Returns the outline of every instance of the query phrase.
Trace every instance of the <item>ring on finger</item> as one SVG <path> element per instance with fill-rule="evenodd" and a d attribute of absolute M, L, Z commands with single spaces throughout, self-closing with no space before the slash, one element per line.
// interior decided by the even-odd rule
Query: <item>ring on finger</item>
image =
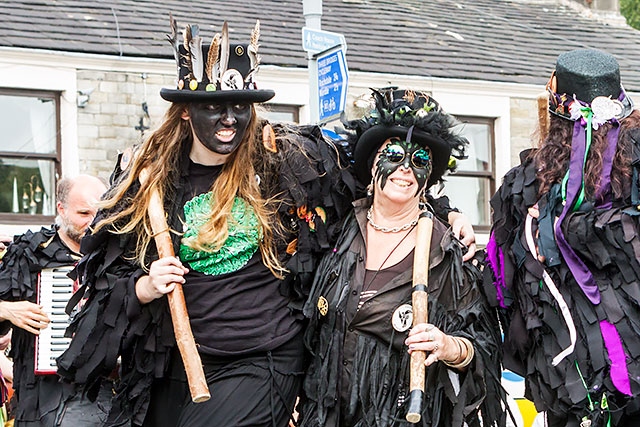
<path fill-rule="evenodd" d="M 438 350 L 439 346 L 437 342 L 436 341 L 434 348 L 433 352 L 434 350 L 434 352 Z"/>

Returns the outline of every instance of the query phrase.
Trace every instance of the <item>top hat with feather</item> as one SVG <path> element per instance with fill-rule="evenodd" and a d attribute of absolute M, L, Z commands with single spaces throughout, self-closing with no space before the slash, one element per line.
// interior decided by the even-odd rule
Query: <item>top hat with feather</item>
<path fill-rule="evenodd" d="M 388 138 L 398 137 L 431 149 L 432 170 L 427 182 L 427 188 L 440 181 L 447 170 L 454 171 L 457 163 L 450 158 L 464 159 L 468 141 L 452 129 L 458 123 L 454 117 L 444 112 L 437 101 L 426 93 L 390 87 L 372 91 L 375 108 L 372 113 L 361 119 L 345 122 L 345 127 L 356 132 L 351 137 L 355 139 L 353 151 L 354 168 L 356 175 L 362 184 L 366 185 L 372 180 L 371 170 L 377 150 Z"/>
<path fill-rule="evenodd" d="M 167 36 L 174 50 L 178 76 L 176 89 L 162 88 L 160 94 L 166 101 L 185 103 L 201 102 L 210 103 L 236 102 L 241 103 L 255 103 L 264 102 L 272 98 L 275 94 L 273 90 L 262 90 L 257 88 L 254 78 L 259 66 L 258 44 L 260 29 L 257 21 L 248 44 L 229 44 L 228 22 L 224 22 L 221 32 L 215 35 L 209 45 L 205 44 L 197 25 L 186 25 L 183 32 L 183 42 L 179 44 L 176 20 L 170 15 L 171 34 Z"/>

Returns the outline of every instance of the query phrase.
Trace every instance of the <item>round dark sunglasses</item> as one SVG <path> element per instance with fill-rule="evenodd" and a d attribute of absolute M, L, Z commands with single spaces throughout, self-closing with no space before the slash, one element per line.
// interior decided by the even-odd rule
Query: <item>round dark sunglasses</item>
<path fill-rule="evenodd" d="M 403 162 L 406 156 L 405 148 L 397 144 L 391 144 L 382 150 L 381 155 L 385 156 L 389 162 L 398 164 Z M 428 169 L 431 163 L 430 152 L 426 149 L 420 149 L 413 152 L 410 159 L 412 165 L 417 168 Z"/>

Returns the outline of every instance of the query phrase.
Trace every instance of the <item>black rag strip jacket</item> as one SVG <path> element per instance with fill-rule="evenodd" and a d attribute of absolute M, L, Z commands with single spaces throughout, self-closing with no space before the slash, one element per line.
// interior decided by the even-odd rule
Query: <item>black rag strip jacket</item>
<path fill-rule="evenodd" d="M 73 265 L 78 259 L 78 255 L 71 252 L 57 236 L 56 228 L 43 228 L 38 232 L 27 231 L 24 235 L 17 236 L 9 247 L 0 264 L 0 301 L 28 301 L 37 303 L 37 287 L 39 274 L 43 269 Z M 15 414 L 17 421 L 39 421 L 42 416 L 56 410 L 61 401 L 72 394 L 72 385 L 59 383 L 57 375 L 35 375 L 35 335 L 19 327 L 13 327 L 11 345 L 9 356 L 13 361 L 14 380 L 13 385 L 18 403 Z M 5 321 L 0 324 L 0 334 L 6 334 L 11 326 L 10 321 Z"/>
<path fill-rule="evenodd" d="M 365 245 L 367 204 L 361 200 L 356 203 L 356 213 L 348 218 L 335 249 L 321 260 L 304 313 L 311 320 L 305 336 L 305 342 L 311 354 L 311 361 L 305 381 L 301 425 L 314 427 L 343 425 L 356 426 L 410 426 L 406 419 L 409 391 L 409 355 L 404 341 L 409 332 L 396 332 L 391 323 L 393 312 L 402 305 L 411 303 L 412 268 L 400 274 L 357 310 L 365 269 L 366 250 Z M 469 262 L 462 264 L 462 247 L 445 225 L 435 220 L 431 245 L 428 290 L 428 319 L 445 333 L 469 339 L 474 344 L 475 356 L 465 372 L 454 370 L 439 362 L 427 368 L 423 413 L 419 425 L 456 427 L 464 425 L 480 426 L 479 413 L 484 426 L 503 426 L 505 422 L 504 406 L 505 394 L 501 385 L 500 336 L 497 314 L 490 308 L 479 287 L 482 274 L 479 268 Z M 343 366 L 344 361 L 350 370 L 351 382 L 344 381 Z M 328 311 L 323 315 L 318 303 L 323 297 L 328 303 Z M 454 381 L 459 381 L 459 392 L 455 391 Z"/>
<path fill-rule="evenodd" d="M 82 286 L 86 288 L 87 301 L 67 332 L 75 335 L 68 350 L 58 360 L 59 375 L 67 379 L 85 385 L 90 398 L 96 395 L 100 381 L 114 370 L 121 357 L 120 384 L 107 425 L 116 425 L 129 417 L 135 425 L 141 425 L 149 405 L 151 384 L 155 378 L 162 378 L 167 371 L 172 349 L 176 346 L 167 299 L 161 298 L 142 306 L 135 295 L 135 283 L 145 272 L 131 257 L 135 249 L 136 235 L 115 234 L 105 228 L 84 238 L 82 245 L 84 256 L 77 269 Z M 338 150 L 323 141 L 319 127 L 304 126 L 298 128 L 294 140 L 279 137 L 292 128 L 274 127 L 278 138 L 278 152 L 274 154 L 266 150 L 259 156 L 256 171 L 260 177 L 262 190 L 268 189 L 264 197 L 277 196 L 285 201 L 279 212 L 283 223 L 289 227 L 290 235 L 278 236 L 284 263 L 290 272 L 282 282 L 281 290 L 290 300 L 290 307 L 302 318 L 301 309 L 320 253 L 330 247 L 338 218 L 344 216 L 349 208 L 355 186 L 353 178 L 338 158 Z M 169 181 L 174 184 L 164 201 L 170 228 L 182 231 L 183 208 L 176 202 L 181 200 L 188 160 L 189 144 L 185 144 L 182 160 L 181 175 Z M 323 207 L 328 217 L 324 224 L 319 215 L 314 216 L 315 231 L 311 231 L 308 222 L 297 214 L 297 207 L 306 206 L 310 210 L 317 206 Z M 298 238 L 297 251 L 294 256 L 285 256 L 286 243 Z M 264 170 L 266 156 L 274 156 L 278 170 Z M 149 261 L 158 258 L 153 243 L 148 254 Z M 179 238 L 173 235 L 174 251 L 178 254 Z M 100 211 L 94 223 L 109 213 Z M 137 182 L 128 194 L 134 194 Z"/>
<path fill-rule="evenodd" d="M 534 402 L 538 411 L 548 411 L 552 416 L 580 419 L 586 416 L 592 421 L 592 427 L 605 426 L 610 416 L 614 426 L 623 416 L 640 412 L 640 237 L 640 186 L 638 178 L 640 169 L 640 147 L 636 141 L 633 145 L 632 165 L 633 175 L 626 197 L 613 201 L 612 209 L 594 209 L 592 203 L 583 205 L 591 208 L 569 214 L 561 226 L 567 241 L 592 273 L 601 296 L 601 302 L 595 305 L 587 298 L 558 252 L 550 226 L 562 207 L 558 183 L 539 201 L 535 167 L 530 150 L 521 153 L 521 164 L 506 174 L 502 186 L 490 201 L 494 212 L 492 234 L 496 247 L 493 257 L 502 261 L 486 270 L 485 286 L 490 299 L 502 305 L 501 314 L 505 329 L 504 366 L 526 378 L 525 396 Z M 537 244 L 554 266 L 544 266 L 566 302 L 577 331 L 577 339 L 574 351 L 556 366 L 552 365 L 552 359 L 570 344 L 570 335 L 558 304 L 542 279 L 543 267 L 528 251 L 523 231 L 527 209 L 538 201 L 540 209 L 540 219 L 533 233 L 540 232 Z M 599 325 L 604 319 L 615 326 L 623 344 L 632 396 L 621 393 L 614 385 L 610 377 L 611 364 Z M 639 142 L 640 130 L 633 130 L 627 136 Z M 603 394 L 607 398 L 610 414 L 601 407 Z M 498 285 L 501 274 L 504 286 Z M 502 250 L 502 258 L 496 253 Z"/>

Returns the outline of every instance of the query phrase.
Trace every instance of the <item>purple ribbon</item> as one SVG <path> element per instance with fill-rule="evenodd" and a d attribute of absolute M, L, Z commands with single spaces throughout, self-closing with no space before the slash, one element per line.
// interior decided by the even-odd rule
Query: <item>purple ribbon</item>
<path fill-rule="evenodd" d="M 562 212 L 555 226 L 556 241 L 559 249 L 572 274 L 583 291 L 590 301 L 594 304 L 599 304 L 600 300 L 600 294 L 595 280 L 587 267 L 567 242 L 562 231 L 562 224 L 567 214 L 571 212 L 574 200 L 579 193 L 582 186 L 583 176 L 583 164 L 585 155 L 586 145 L 585 132 L 580 121 L 576 121 L 574 127 L 572 142 L 571 147 L 571 152 L 565 204 Z"/>
<path fill-rule="evenodd" d="M 610 376 L 613 384 L 620 392 L 630 396 L 632 395 L 626 362 L 626 358 L 621 339 L 615 326 L 606 320 L 601 320 L 600 325 L 601 333 L 611 362 L 610 369 Z"/>
<path fill-rule="evenodd" d="M 594 278 L 588 268 L 567 242 L 563 234 L 561 226 L 567 214 L 572 211 L 575 199 L 581 189 L 583 180 L 583 165 L 586 147 L 585 132 L 580 121 L 576 121 L 574 128 L 565 203 L 563 210 L 555 226 L 556 240 L 563 257 L 575 279 L 585 294 L 594 305 L 600 303 L 600 294 Z M 601 320 L 600 325 L 601 332 L 610 361 L 610 375 L 613 385 L 622 393 L 631 395 L 631 390 L 623 344 L 615 326 L 606 320 Z M 604 154 L 600 185 L 596 195 L 596 199 L 599 207 L 611 207 L 610 176 L 619 133 L 618 123 L 614 123 L 614 128 L 607 133 L 607 147 Z"/>
<path fill-rule="evenodd" d="M 618 121 L 613 121 L 612 123 L 614 127 L 607 133 L 607 146 L 603 156 L 602 172 L 601 174 L 600 185 L 595 195 L 596 205 L 597 208 L 610 209 L 612 206 L 611 183 L 611 174 L 613 162 L 615 155 L 620 130 Z"/>
<path fill-rule="evenodd" d="M 630 396 L 632 395 L 629 377 L 623 345 L 621 338 L 615 326 L 606 320 L 602 320 L 600 323 L 601 332 L 610 361 L 611 359 L 610 372 L 610 376 L 613 384 L 620 392 Z M 612 205 L 611 182 L 610 173 L 611 175 L 613 160 L 615 155 L 619 133 L 619 123 L 613 122 L 614 128 L 609 131 L 607 135 L 607 147 L 603 156 L 603 166 L 599 188 L 596 194 L 596 206 L 599 208 L 610 209 Z"/>
<path fill-rule="evenodd" d="M 493 283 L 496 289 L 496 298 L 501 308 L 506 308 L 503 291 L 506 287 L 504 280 L 504 255 L 501 248 L 497 244 L 494 233 L 492 232 L 486 246 L 487 260 L 488 265 L 493 272 L 493 275 L 495 279 Z"/>

